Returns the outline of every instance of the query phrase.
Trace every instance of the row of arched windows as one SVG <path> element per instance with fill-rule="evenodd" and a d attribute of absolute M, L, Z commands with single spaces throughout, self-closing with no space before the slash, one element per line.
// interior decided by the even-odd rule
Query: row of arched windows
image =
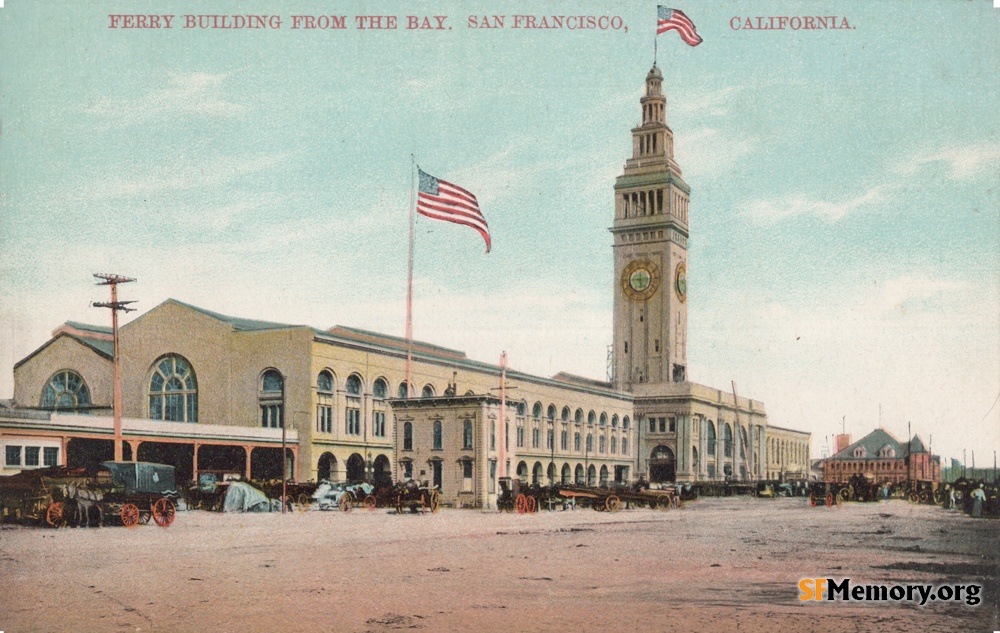
<path fill-rule="evenodd" d="M 574 413 L 569 406 L 564 406 L 559 414 L 559 420 L 564 423 L 572 422 L 577 425 L 583 425 L 585 415 L 582 408 L 577 408 Z M 594 410 L 590 410 L 586 415 L 587 426 L 593 426 L 608 427 L 609 418 L 606 412 L 602 412 L 598 415 Z M 555 421 L 557 416 L 557 408 L 555 404 L 549 404 L 545 412 L 545 419 L 551 423 Z M 536 402 L 532 408 L 532 418 L 537 421 L 542 419 L 543 406 L 542 402 Z M 613 414 L 610 418 L 610 426 L 616 430 L 619 426 L 619 418 L 617 414 Z M 621 426 L 622 430 L 628 430 L 630 423 L 628 415 L 622 418 Z M 519 406 L 519 415 L 524 416 L 525 412 L 525 406 L 522 402 Z"/>

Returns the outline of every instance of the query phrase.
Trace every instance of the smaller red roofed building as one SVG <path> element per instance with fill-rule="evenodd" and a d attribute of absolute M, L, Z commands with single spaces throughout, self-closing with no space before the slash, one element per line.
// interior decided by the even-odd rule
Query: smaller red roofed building
<path fill-rule="evenodd" d="M 898 483 L 910 480 L 926 480 L 941 481 L 940 459 L 929 452 L 917 434 L 908 442 L 901 442 L 885 430 L 876 429 L 858 441 L 848 445 L 823 463 L 823 481 L 847 483 L 852 476 L 859 473 L 880 483 Z"/>

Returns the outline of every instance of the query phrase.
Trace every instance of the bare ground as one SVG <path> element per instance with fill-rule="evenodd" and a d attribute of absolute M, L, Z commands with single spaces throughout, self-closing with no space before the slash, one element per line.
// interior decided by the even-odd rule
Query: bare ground
<path fill-rule="evenodd" d="M 522 516 L 447 509 L 437 514 L 396 516 L 393 510 L 234 515 L 181 512 L 171 528 L 40 529 L 6 526 L 0 531 L 0 630 L 9 633 L 59 631 L 317 631 L 380 632 L 389 631 L 1000 631 L 1000 525 L 932 507 L 893 502 L 812 508 L 802 499 L 763 500 L 732 498 L 700 500 L 679 511 L 628 510 L 612 514 L 583 510 Z M 852 583 L 985 583 L 982 603 L 891 603 L 800 602 L 797 581 L 809 577 L 852 578 Z"/>

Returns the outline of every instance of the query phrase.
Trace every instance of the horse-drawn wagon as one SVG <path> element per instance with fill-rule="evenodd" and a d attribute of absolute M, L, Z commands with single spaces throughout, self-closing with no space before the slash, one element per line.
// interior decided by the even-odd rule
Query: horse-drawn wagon
<path fill-rule="evenodd" d="M 403 514 L 404 510 L 408 508 L 413 512 L 423 513 L 429 511 L 436 514 L 440 507 L 440 493 L 436 488 L 420 484 L 413 480 L 398 483 L 394 486 L 393 493 L 395 497 L 395 505 L 398 514 Z"/>
<path fill-rule="evenodd" d="M 71 515 L 70 501 L 66 497 L 66 486 L 88 480 L 86 469 L 72 469 L 64 467 L 50 467 L 41 469 L 26 470 L 14 475 L 0 477 L 0 522 L 23 522 L 54 527 L 64 526 Z"/>
<path fill-rule="evenodd" d="M 172 524 L 176 515 L 176 501 L 179 497 L 175 482 L 174 466 L 146 462 L 112 461 L 102 463 L 96 478 L 96 484 L 91 491 L 98 493 L 93 500 L 102 514 L 119 517 L 123 525 L 130 527 L 148 523 L 150 519 L 164 529 Z"/>
<path fill-rule="evenodd" d="M 378 504 L 375 495 L 375 487 L 367 482 L 361 482 L 352 484 L 344 483 L 337 483 L 323 480 L 319 484 L 311 496 L 311 500 L 315 501 L 319 510 L 330 510 L 337 508 L 344 512 L 348 512 L 356 505 L 363 505 L 366 509 L 375 510 Z"/>

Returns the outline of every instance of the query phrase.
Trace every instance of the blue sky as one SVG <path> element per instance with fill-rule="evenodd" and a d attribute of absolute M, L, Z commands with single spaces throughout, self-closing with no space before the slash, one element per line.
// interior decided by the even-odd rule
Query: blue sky
<path fill-rule="evenodd" d="M 561 370 L 603 379 L 611 336 L 611 187 L 629 154 L 643 80 L 651 64 L 656 3 L 550 2 L 281 3 L 73 2 L 8 0 L 0 11 L 0 205 L 0 398 L 12 394 L 12 367 L 66 320 L 106 323 L 110 316 L 88 302 L 107 299 L 90 274 L 107 271 L 139 278 L 122 292 L 144 311 L 171 297 L 231 315 L 326 327 L 341 324 L 403 335 L 411 153 L 424 170 L 475 191 L 491 227 L 493 253 L 471 229 L 420 219 L 417 223 L 414 336 L 493 362 L 507 349 L 512 367 L 548 376 Z M 691 188 L 689 370 L 691 379 L 765 401 L 772 424 L 810 430 L 816 454 L 843 421 L 856 438 L 880 424 L 902 438 L 908 423 L 946 457 L 977 447 L 985 464 L 1000 444 L 1000 132 L 995 104 L 1000 103 L 1000 12 L 988 1 L 928 2 L 703 2 L 680 4 L 706 41 L 692 49 L 671 32 L 660 37 L 659 54 L 678 161 Z M 190 14 L 195 8 L 205 14 L 279 13 L 285 20 L 280 30 L 188 30 L 152 31 L 108 29 L 110 13 Z M 323 11 L 346 15 L 447 15 L 451 31 L 292 31 L 289 16 Z M 621 17 L 628 31 L 468 30 L 466 16 L 568 13 Z M 845 15 L 852 30 L 734 31 L 732 17 Z"/>

